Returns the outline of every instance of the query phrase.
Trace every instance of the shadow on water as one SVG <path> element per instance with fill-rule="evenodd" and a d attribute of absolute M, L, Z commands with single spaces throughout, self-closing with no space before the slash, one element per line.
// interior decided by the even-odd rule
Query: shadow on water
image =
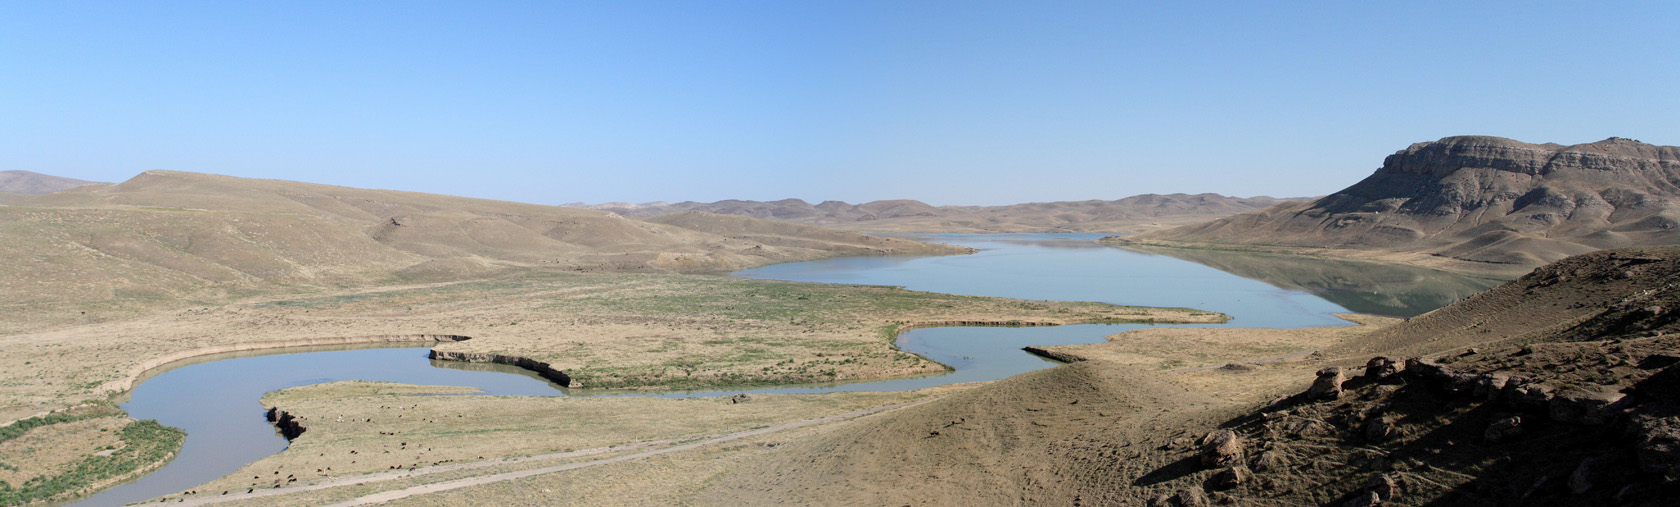
<path fill-rule="evenodd" d="M 1354 312 L 1399 317 L 1416 316 L 1448 305 L 1502 283 L 1503 279 L 1470 276 L 1449 272 L 1405 265 L 1274 254 L 1197 249 L 1130 246 L 1112 248 L 1170 257 L 1196 263 L 1249 279 L 1257 280 L 1282 289 L 1306 291 Z"/>

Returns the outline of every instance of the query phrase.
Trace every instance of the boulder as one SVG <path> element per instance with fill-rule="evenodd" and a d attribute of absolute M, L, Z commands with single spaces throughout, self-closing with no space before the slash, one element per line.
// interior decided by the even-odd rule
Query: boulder
<path fill-rule="evenodd" d="M 1346 507 L 1375 507 L 1381 505 L 1382 501 L 1377 492 L 1362 492 L 1357 494 L 1347 502 L 1343 504 Z"/>
<path fill-rule="evenodd" d="M 1504 373 L 1491 373 L 1478 376 L 1472 392 L 1473 396 L 1491 401 L 1496 400 L 1503 392 L 1505 386 L 1509 380 L 1509 375 Z"/>
<path fill-rule="evenodd" d="M 1502 403 L 1512 408 L 1519 409 L 1538 409 L 1547 408 L 1555 390 L 1552 386 L 1524 377 L 1511 377 L 1507 381 L 1499 397 Z"/>
<path fill-rule="evenodd" d="M 1252 480 L 1252 474 L 1247 467 L 1239 464 L 1220 471 L 1213 476 L 1210 483 L 1213 488 L 1221 490 L 1231 489 L 1248 482 Z"/>
<path fill-rule="evenodd" d="M 1172 496 L 1172 502 L 1179 507 L 1205 507 L 1209 505 L 1209 501 L 1201 489 L 1197 488 L 1192 488 L 1188 489 L 1182 489 Z"/>
<path fill-rule="evenodd" d="M 1343 374 L 1342 369 L 1338 366 L 1330 366 L 1318 371 L 1318 376 L 1306 394 L 1307 398 L 1313 400 L 1331 400 L 1338 399 L 1343 392 L 1342 385 L 1346 379 Z"/>
<path fill-rule="evenodd" d="M 1267 450 L 1259 453 L 1252 461 L 1251 466 L 1252 470 L 1264 472 L 1284 470 L 1290 466 L 1290 461 L 1284 453 L 1276 450 Z"/>
<path fill-rule="evenodd" d="M 1439 363 L 1419 357 L 1414 357 L 1406 359 L 1404 372 L 1410 377 L 1437 384 L 1442 384 L 1449 381 L 1454 372 L 1448 367 Z"/>
<path fill-rule="evenodd" d="M 1230 466 L 1242 462 L 1244 458 L 1244 444 L 1242 438 L 1229 429 L 1209 434 L 1203 440 L 1203 444 L 1200 454 L 1200 460 L 1203 466 L 1210 468 Z"/>
<path fill-rule="evenodd" d="M 1384 415 L 1370 419 L 1366 424 L 1364 430 L 1364 435 L 1367 440 L 1378 443 L 1386 441 L 1396 433 L 1396 429 L 1390 419 Z"/>
<path fill-rule="evenodd" d="M 1590 386 L 1569 389 L 1552 398 L 1549 405 L 1549 415 L 1552 420 L 1565 423 L 1591 425 L 1603 425 L 1614 419 L 1620 407 L 1619 403 L 1627 396 L 1614 386 Z"/>
<path fill-rule="evenodd" d="M 1382 356 L 1378 356 L 1371 359 L 1367 362 L 1364 376 L 1371 379 L 1383 379 L 1399 373 L 1404 368 L 1403 364 L 1391 358 Z"/>
<path fill-rule="evenodd" d="M 1377 494 L 1379 500 L 1387 501 L 1400 497 L 1402 494 L 1401 484 L 1397 476 L 1393 474 L 1377 474 L 1367 481 L 1366 488 L 1369 492 Z"/>
<path fill-rule="evenodd" d="M 1662 474 L 1671 478 L 1680 478 L 1680 416 L 1666 416 L 1640 415 L 1635 418 L 1633 426 L 1637 438 L 1635 446 L 1636 457 L 1642 470 L 1653 473 Z"/>
<path fill-rule="evenodd" d="M 1568 482 L 1568 486 L 1572 493 L 1579 495 L 1587 492 L 1592 486 L 1590 479 L 1592 469 L 1595 464 L 1595 460 L 1591 458 L 1587 458 L 1581 462 L 1571 475 Z"/>
<path fill-rule="evenodd" d="M 1495 443 L 1507 441 L 1521 435 L 1524 429 L 1522 425 L 1522 417 L 1515 415 L 1494 420 L 1484 432 L 1484 437 L 1488 442 Z"/>

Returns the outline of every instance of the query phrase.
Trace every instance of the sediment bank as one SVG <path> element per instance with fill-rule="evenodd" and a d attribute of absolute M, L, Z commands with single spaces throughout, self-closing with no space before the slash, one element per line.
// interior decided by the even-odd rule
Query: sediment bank
<path fill-rule="evenodd" d="M 394 343 L 456 342 L 472 339 L 467 336 L 447 334 L 401 334 L 397 335 L 377 335 L 346 337 L 310 338 L 215 346 L 173 353 L 144 361 L 129 370 L 129 374 L 123 378 L 101 384 L 96 391 L 112 394 L 126 393 L 142 381 L 161 373 L 181 366 L 203 356 L 242 352 L 302 347 Z"/>
<path fill-rule="evenodd" d="M 266 414 L 267 420 L 274 425 L 279 432 L 289 441 L 304 433 L 307 429 L 298 422 L 298 419 L 288 412 L 280 410 L 276 407 L 270 407 Z"/>
<path fill-rule="evenodd" d="M 434 360 L 453 361 L 473 363 L 492 363 L 516 366 L 533 372 L 545 379 L 563 387 L 572 388 L 584 387 L 580 383 L 574 382 L 569 375 L 562 371 L 554 368 L 550 364 L 523 357 L 498 354 L 486 353 L 439 351 L 434 349 L 430 351 L 429 358 Z"/>

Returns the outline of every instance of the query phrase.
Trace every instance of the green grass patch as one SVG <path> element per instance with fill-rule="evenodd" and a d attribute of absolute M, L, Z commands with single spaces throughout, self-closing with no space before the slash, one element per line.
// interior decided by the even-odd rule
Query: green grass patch
<path fill-rule="evenodd" d="M 186 435 L 179 430 L 164 426 L 153 420 L 134 421 L 124 427 L 120 437 L 125 445 L 110 456 L 90 456 L 77 463 L 74 468 L 57 476 L 33 478 L 18 486 L 0 482 L 0 505 L 20 505 L 39 501 L 60 500 L 91 493 L 90 488 L 96 484 L 133 473 L 143 468 L 165 462 L 177 452 Z"/>

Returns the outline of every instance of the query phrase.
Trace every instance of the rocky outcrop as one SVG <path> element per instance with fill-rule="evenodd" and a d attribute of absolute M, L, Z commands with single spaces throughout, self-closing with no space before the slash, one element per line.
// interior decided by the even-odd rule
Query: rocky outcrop
<path fill-rule="evenodd" d="M 1680 243 L 1680 147 L 1656 146 L 1618 137 L 1582 145 L 1532 144 L 1494 137 L 1462 136 L 1413 145 L 1390 156 L 1374 174 L 1348 188 L 1309 203 L 1288 204 L 1200 224 L 1112 239 L 1123 243 L 1181 245 L 1191 244 L 1321 248 L 1418 253 L 1515 273 L 1572 255 L 1602 248 Z"/>
<path fill-rule="evenodd" d="M 562 371 L 554 368 L 547 363 L 541 362 L 524 357 L 487 353 L 440 351 L 435 349 L 429 353 L 429 358 L 435 360 L 454 361 L 478 363 L 491 363 L 511 365 L 531 371 L 543 378 L 563 387 L 571 388 L 582 387 L 581 383 L 574 382 L 569 375 Z"/>
<path fill-rule="evenodd" d="M 1245 453 L 1243 439 L 1233 431 L 1226 430 L 1209 434 L 1201 441 L 1200 461 L 1204 467 L 1214 468 L 1239 464 L 1243 461 Z"/>
<path fill-rule="evenodd" d="M 1329 366 L 1318 371 L 1316 379 L 1306 394 L 1309 399 L 1318 400 L 1333 400 L 1339 398 L 1343 392 L 1342 385 L 1346 380 L 1339 366 Z"/>

